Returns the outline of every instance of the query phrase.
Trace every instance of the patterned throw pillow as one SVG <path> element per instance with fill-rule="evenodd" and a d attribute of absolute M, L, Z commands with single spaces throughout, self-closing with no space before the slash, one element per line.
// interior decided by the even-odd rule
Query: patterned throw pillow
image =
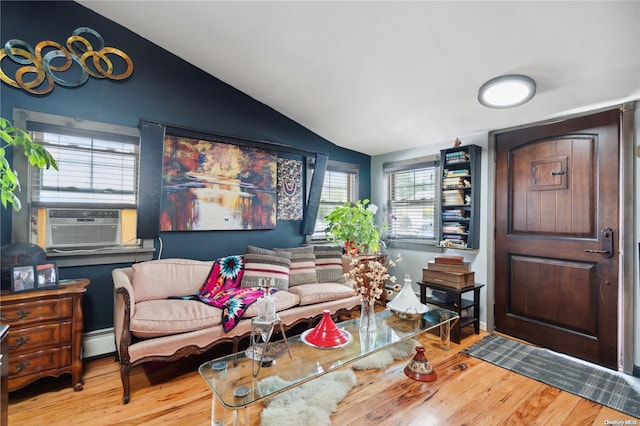
<path fill-rule="evenodd" d="M 316 268 L 318 280 L 321 283 L 326 282 L 343 283 L 347 281 L 343 274 L 342 254 L 342 250 L 340 247 L 328 246 L 313 246 L 314 252 L 316 259 Z"/>
<path fill-rule="evenodd" d="M 277 248 L 273 251 L 280 252 L 289 252 L 291 255 L 291 263 L 289 275 L 289 287 L 305 284 L 317 283 L 318 279 L 316 271 L 316 257 L 311 246 L 304 246 L 306 247 L 286 248 Z"/>
<path fill-rule="evenodd" d="M 274 277 L 274 286 L 282 290 L 287 290 L 289 286 L 289 271 L 291 263 L 290 257 L 290 253 L 278 252 L 262 249 L 269 253 L 251 253 L 247 252 L 244 259 L 245 265 L 244 274 L 242 280 L 241 287 L 259 287 L 259 278 L 263 278 Z"/>

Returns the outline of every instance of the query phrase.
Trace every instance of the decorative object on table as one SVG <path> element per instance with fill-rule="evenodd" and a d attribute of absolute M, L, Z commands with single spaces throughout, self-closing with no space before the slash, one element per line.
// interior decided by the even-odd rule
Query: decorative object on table
<path fill-rule="evenodd" d="M 396 266 L 396 264 L 402 261 L 401 255 L 397 255 L 396 260 L 390 259 L 387 266 L 384 261 L 384 256 L 375 256 L 369 257 L 365 256 L 353 257 L 351 264 L 351 269 L 344 275 L 355 282 L 355 290 L 362 297 L 361 306 L 360 329 L 366 331 L 375 331 L 376 327 L 374 311 L 375 301 L 382 295 L 385 290 L 387 279 L 395 284 L 396 278 L 388 274 L 390 268 Z"/>
<path fill-rule="evenodd" d="M 269 344 L 265 346 L 264 344 L 260 343 L 251 346 L 245 350 L 245 356 L 250 359 L 259 361 L 263 356 L 267 363 L 271 362 L 281 357 L 284 353 L 288 351 L 288 346 L 282 341 L 277 341 L 275 342 L 269 342 Z"/>
<path fill-rule="evenodd" d="M 320 322 L 313 328 L 302 333 L 301 339 L 305 344 L 322 349 L 332 349 L 344 346 L 352 340 L 351 334 L 347 331 L 337 327 L 330 314 L 330 310 L 324 310 Z"/>
<path fill-rule="evenodd" d="M 14 293 L 36 290 L 35 270 L 33 265 L 20 265 L 11 267 L 11 292 Z"/>
<path fill-rule="evenodd" d="M 423 276 L 421 280 L 442 285 L 449 287 L 460 289 L 469 287 L 475 285 L 475 274 L 470 269 L 470 263 L 464 261 L 462 256 L 436 256 L 433 261 L 428 262 L 427 268 L 423 268 Z"/>
<path fill-rule="evenodd" d="M 435 381 L 437 379 L 437 375 L 424 354 L 425 350 L 423 346 L 418 346 L 415 348 L 416 352 L 414 357 L 404 369 L 404 374 L 415 380 L 427 382 Z"/>
<path fill-rule="evenodd" d="M 133 72 L 133 62 L 127 54 L 120 50 L 113 47 L 106 47 L 104 40 L 98 32 L 90 28 L 84 27 L 78 27 L 66 41 L 66 47 L 55 41 L 49 40 L 40 41 L 34 48 L 28 43 L 22 40 L 12 39 L 5 43 L 0 58 L 7 57 L 19 65 L 25 65 L 15 70 L 15 80 L 7 76 L 5 72 L 0 72 L 0 80 L 13 87 L 20 88 L 32 94 L 43 95 L 52 91 L 55 83 L 67 87 L 75 87 L 84 84 L 90 76 L 101 79 L 106 78 L 113 80 L 123 80 L 131 76 Z M 35 78 L 24 81 L 25 74 L 30 76 L 35 74 Z M 65 59 L 56 61 L 57 57 Z"/>
<path fill-rule="evenodd" d="M 302 177 L 302 161 L 283 158 L 277 158 L 277 220 L 303 220 L 303 195 L 302 190 L 303 186 Z"/>
<path fill-rule="evenodd" d="M 412 281 L 409 274 L 405 274 L 404 283 L 403 287 L 393 300 L 387 303 L 387 307 L 391 309 L 392 313 L 399 318 L 409 320 L 420 320 L 423 314 L 427 312 L 428 306 L 420 302 L 412 287 Z"/>
<path fill-rule="evenodd" d="M 292 359 L 284 329 L 282 322 L 276 312 L 276 303 L 271 294 L 271 289 L 274 284 L 274 279 L 270 277 L 259 280 L 264 293 L 257 301 L 258 311 L 258 316 L 252 319 L 251 332 L 251 352 L 254 356 L 252 358 L 252 373 L 254 378 L 258 376 L 262 366 L 272 366 L 276 358 L 269 355 L 269 341 L 276 325 L 279 325 L 290 359 Z"/>
<path fill-rule="evenodd" d="M 29 243 L 11 243 L 0 247 L 1 282 L 3 290 L 10 290 L 13 277 L 11 270 L 13 266 L 30 266 L 46 262 L 46 251 L 41 247 L 35 244 Z"/>
<path fill-rule="evenodd" d="M 335 243 L 342 243 L 345 249 L 345 253 L 353 256 L 359 254 L 373 254 L 378 252 L 380 245 L 380 229 L 374 222 L 374 217 L 378 207 L 374 204 L 370 204 L 370 200 L 366 199 L 362 200 L 358 200 L 353 204 L 349 203 L 345 203 L 341 206 L 335 208 L 326 218 L 329 224 L 325 230 L 327 239 Z"/>
<path fill-rule="evenodd" d="M 47 289 L 56 288 L 59 286 L 58 273 L 56 262 L 52 261 L 45 263 L 39 264 L 35 266 L 36 276 L 36 287 L 39 289 Z"/>

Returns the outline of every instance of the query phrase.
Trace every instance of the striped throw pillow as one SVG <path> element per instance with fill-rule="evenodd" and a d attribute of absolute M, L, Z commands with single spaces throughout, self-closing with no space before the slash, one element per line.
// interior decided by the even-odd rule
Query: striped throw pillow
<path fill-rule="evenodd" d="M 326 282 L 343 283 L 347 281 L 343 274 L 342 257 L 342 250 L 340 247 L 328 246 L 315 246 L 313 247 L 316 260 L 316 267 L 318 282 Z"/>
<path fill-rule="evenodd" d="M 289 270 L 291 262 L 289 253 L 272 251 L 272 254 L 254 253 L 247 253 L 244 258 L 245 264 L 244 274 L 242 280 L 241 287 L 259 287 L 259 278 L 264 278 L 273 277 L 275 287 L 283 290 L 287 290 L 289 286 Z"/>
<path fill-rule="evenodd" d="M 276 248 L 275 251 L 280 252 L 287 252 L 291 254 L 291 263 L 289 275 L 289 287 L 305 284 L 317 283 L 318 279 L 316 271 L 316 257 L 311 246 L 304 246 L 306 247 L 286 248 Z"/>

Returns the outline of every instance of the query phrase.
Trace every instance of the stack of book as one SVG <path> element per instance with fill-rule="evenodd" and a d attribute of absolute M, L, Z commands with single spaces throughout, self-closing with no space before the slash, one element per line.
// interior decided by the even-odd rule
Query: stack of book
<path fill-rule="evenodd" d="M 468 154 L 464 151 L 457 151 L 453 152 L 450 152 L 445 154 L 445 164 L 455 164 L 464 162 L 468 162 L 469 160 Z"/>
<path fill-rule="evenodd" d="M 475 285 L 475 274 L 471 271 L 469 262 L 464 262 L 463 256 L 436 256 L 433 261 L 429 261 L 427 267 L 423 269 L 423 281 L 434 283 L 458 289 L 466 288 Z"/>
<path fill-rule="evenodd" d="M 444 177 L 443 180 L 442 185 L 444 189 L 453 189 L 462 188 L 465 186 L 464 183 L 464 178 L 462 177 Z"/>
<path fill-rule="evenodd" d="M 442 197 L 443 205 L 464 205 L 464 195 L 462 190 L 442 190 Z"/>

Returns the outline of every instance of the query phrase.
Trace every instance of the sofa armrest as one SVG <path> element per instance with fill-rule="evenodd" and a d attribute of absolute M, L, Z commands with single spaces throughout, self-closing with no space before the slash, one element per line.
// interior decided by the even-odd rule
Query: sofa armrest
<path fill-rule="evenodd" d="M 131 316 L 133 315 L 135 308 L 135 295 L 131 284 L 130 275 L 132 271 L 131 268 L 120 268 L 112 270 L 112 277 L 114 284 L 114 323 L 115 341 L 119 357 L 121 361 L 128 362 L 128 347 L 131 341 L 131 334 L 129 329 Z"/>

